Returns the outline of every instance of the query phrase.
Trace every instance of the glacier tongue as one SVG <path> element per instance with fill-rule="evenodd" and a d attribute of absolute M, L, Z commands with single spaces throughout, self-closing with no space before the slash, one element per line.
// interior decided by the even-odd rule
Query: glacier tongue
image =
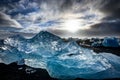
<path fill-rule="evenodd" d="M 29 66 L 37 68 L 42 68 L 47 70 L 51 77 L 63 79 L 67 79 L 82 78 L 90 78 L 89 75 L 96 74 L 102 72 L 103 72 L 114 67 L 110 61 L 109 57 L 105 57 L 108 55 L 106 54 L 105 56 L 100 54 L 96 54 L 96 53 L 89 49 L 86 49 L 79 46 L 73 41 L 69 42 L 65 42 L 59 37 L 50 33 L 45 31 L 41 31 L 41 32 L 31 39 L 26 39 L 20 36 L 16 36 L 8 38 L 5 41 L 4 39 L 4 44 L 0 49 L 0 62 L 8 64 L 13 62 L 17 62 L 18 61 L 20 65 L 21 60 L 25 59 L 24 60 L 24 63 Z M 99 77 L 94 76 L 91 78 L 98 78 Z M 117 60 L 120 61 L 119 57 L 115 62 L 117 62 Z M 107 77 L 108 72 L 107 74 L 105 74 L 107 79 Z M 100 78 L 105 78 L 104 76 Z M 120 71 L 119 73 L 116 74 L 120 74 Z M 115 71 L 114 69 L 113 73 Z M 114 61 L 112 61 L 113 62 L 114 64 Z M 116 76 L 119 77 L 120 77 L 120 76 Z"/>

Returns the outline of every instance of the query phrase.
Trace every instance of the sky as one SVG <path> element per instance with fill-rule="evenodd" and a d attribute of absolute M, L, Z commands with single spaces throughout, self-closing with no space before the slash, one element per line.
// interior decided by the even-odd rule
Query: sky
<path fill-rule="evenodd" d="M 6 37 L 12 34 L 30 34 L 28 35 L 36 34 L 43 30 L 46 30 L 62 37 L 79 37 L 77 38 L 86 37 L 98 37 L 111 36 L 115 36 L 119 37 L 120 33 L 120 0 L 0 0 L 0 38 Z"/>

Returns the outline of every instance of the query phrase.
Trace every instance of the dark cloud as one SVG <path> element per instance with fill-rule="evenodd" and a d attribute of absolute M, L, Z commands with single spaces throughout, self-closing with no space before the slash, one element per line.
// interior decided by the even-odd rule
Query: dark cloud
<path fill-rule="evenodd" d="M 68 9 L 70 9 L 71 8 L 73 4 L 73 0 L 64 0 L 61 6 L 60 7 L 62 11 Z"/>
<path fill-rule="evenodd" d="M 119 36 L 120 38 L 120 22 L 103 22 L 101 23 L 95 24 L 91 26 L 91 29 L 87 30 L 83 30 L 82 33 L 84 36 Z M 81 34 L 81 31 L 80 31 L 77 33 Z"/>
<path fill-rule="evenodd" d="M 12 19 L 11 18 L 10 16 L 5 14 L 5 13 L 0 12 L 0 28 L 7 28 L 5 29 L 10 28 L 22 28 L 21 24 L 19 24 L 16 20 Z"/>
<path fill-rule="evenodd" d="M 104 4 L 99 8 L 97 9 L 106 15 L 102 18 L 100 23 L 92 25 L 90 30 L 89 30 L 85 32 L 89 35 L 93 35 L 98 36 L 96 35 L 103 36 L 120 36 L 120 0 L 103 0 L 104 2 Z"/>
<path fill-rule="evenodd" d="M 18 32 L 13 32 L 2 30 L 0 30 L 0 39 L 5 39 L 11 36 L 17 35 L 21 35 L 27 38 L 31 38 L 37 34 L 30 33 L 26 33 Z"/>
<path fill-rule="evenodd" d="M 18 2 L 21 0 L 0 0 L 0 4 L 6 4 Z"/>
<path fill-rule="evenodd" d="M 63 37 L 65 37 L 67 33 L 65 30 L 60 30 L 54 29 L 56 30 L 52 29 L 48 29 L 48 31 L 57 35 Z"/>
<path fill-rule="evenodd" d="M 107 3 L 103 5 L 100 9 L 101 11 L 110 16 L 117 17 L 119 17 L 120 19 L 120 0 L 107 0 Z"/>
<path fill-rule="evenodd" d="M 48 31 L 52 31 L 51 32 L 61 36 L 102 36 L 119 35 L 120 33 L 120 0 L 0 0 L 0 28 L 6 30 L 4 29 L 18 28 L 21 26 L 20 23 L 24 23 L 23 26 L 25 25 L 25 27 L 30 27 L 31 29 L 31 25 L 36 27 L 37 26 L 41 26 L 41 24 L 43 25 L 42 27 L 46 25 L 51 28 L 55 28 Z M 60 30 L 56 29 L 57 26 L 61 27 L 61 24 L 63 24 L 65 20 L 66 21 L 65 17 L 67 16 L 67 19 L 78 19 L 82 21 L 80 23 L 84 24 L 83 27 L 87 25 L 87 26 L 92 25 L 91 28 L 92 29 L 83 30 L 79 30 L 78 33 L 72 34 L 68 32 L 65 30 Z M 51 25 L 55 23 L 50 21 L 55 21 L 53 20 L 58 20 L 59 23 L 56 23 L 56 25 Z M 71 15 L 74 16 L 76 17 L 71 17 Z M 81 16 L 76 16 L 78 14 Z M 62 18 L 61 16 L 62 14 Z M 32 28 L 34 28 L 33 26 Z M 99 24 L 96 24 L 97 23 Z M 62 26 L 63 28 L 63 25 Z"/>

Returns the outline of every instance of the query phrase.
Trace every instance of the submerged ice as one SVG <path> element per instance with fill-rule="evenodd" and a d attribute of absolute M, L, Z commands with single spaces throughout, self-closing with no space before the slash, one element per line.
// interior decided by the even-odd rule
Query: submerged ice
<path fill-rule="evenodd" d="M 77 45 L 76 42 L 72 41 L 68 42 L 64 42 L 61 38 L 55 35 L 45 31 L 42 31 L 34 37 L 30 39 L 26 39 L 19 35 L 11 37 L 8 38 L 4 40 L 4 46 L 3 44 L 0 48 L 0 62 L 2 63 L 9 64 L 13 62 L 18 62 L 18 64 L 23 64 L 23 63 L 29 66 L 37 68 L 41 68 L 46 69 L 51 77 L 62 79 L 72 79 L 79 78 L 96 79 L 101 78 L 99 79 L 115 77 L 120 77 L 120 69 L 118 69 L 118 67 L 120 68 L 120 62 L 119 64 L 120 58 L 117 56 L 104 53 L 106 55 L 103 55 L 103 53 L 99 54 L 97 54 L 91 50 L 89 49 L 83 48 Z M 100 77 L 97 76 L 102 73 L 103 73 L 104 73 L 104 75 Z M 114 76 L 109 76 L 110 73 L 114 73 Z M 109 71 L 110 69 L 111 71 L 111 72 Z M 112 57 L 112 61 L 111 59 Z M 114 64 L 116 65 L 113 65 Z"/>

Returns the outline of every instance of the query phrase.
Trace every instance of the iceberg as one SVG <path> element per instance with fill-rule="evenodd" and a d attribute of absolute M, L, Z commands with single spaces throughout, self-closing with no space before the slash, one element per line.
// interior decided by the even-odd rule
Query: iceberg
<path fill-rule="evenodd" d="M 1 47 L 0 52 L 0 62 L 2 63 L 9 64 L 13 62 L 20 61 L 22 58 L 22 52 L 18 51 L 16 48 L 9 46 L 5 45 Z"/>
<path fill-rule="evenodd" d="M 82 78 L 87 78 L 82 75 L 86 75 L 93 74 L 109 69 L 111 66 L 111 65 L 104 57 L 96 55 L 92 55 L 90 52 L 91 56 L 90 57 L 88 52 L 88 55 L 84 55 L 84 53 L 81 54 L 71 56 L 67 55 L 65 55 L 63 57 L 63 55 L 56 59 L 52 59 L 47 62 L 47 71 L 49 72 L 50 76 L 55 77 L 53 78 L 63 79 Z"/>
<path fill-rule="evenodd" d="M 108 37 L 104 38 L 104 39 L 102 43 L 103 46 L 108 47 L 119 47 L 120 45 L 119 44 L 119 40 L 117 38 L 113 37 L 109 38 Z"/>
<path fill-rule="evenodd" d="M 10 37 L 4 40 L 4 45 L 0 46 L 0 62 L 2 63 L 9 64 L 13 62 L 17 62 L 19 64 L 17 65 L 25 64 L 32 67 L 46 69 L 51 77 L 61 79 L 73 79 L 77 78 L 92 79 L 99 79 L 119 77 L 120 79 L 120 72 L 119 67 L 120 69 L 120 62 L 119 64 L 120 59 L 119 57 L 114 55 L 110 55 L 110 53 L 104 53 L 105 55 L 102 53 L 98 54 L 89 49 L 84 48 L 78 45 L 75 41 L 65 42 L 59 37 L 53 34 L 46 31 L 41 31 L 41 32 L 37 34 L 37 35 L 30 39 L 26 39 L 23 37 L 19 35 Z M 114 73 L 114 75 L 112 76 L 108 76 L 112 73 Z M 112 60 L 111 61 L 111 56 L 114 59 Z M 98 76 L 102 74 L 104 75 L 102 76 Z"/>
<path fill-rule="evenodd" d="M 93 47 L 99 47 L 103 46 L 106 47 L 120 47 L 119 40 L 119 38 L 111 37 L 106 37 L 104 38 L 103 39 L 103 40 L 96 38 L 98 39 L 93 39 L 91 40 L 92 44 L 90 45 Z"/>

